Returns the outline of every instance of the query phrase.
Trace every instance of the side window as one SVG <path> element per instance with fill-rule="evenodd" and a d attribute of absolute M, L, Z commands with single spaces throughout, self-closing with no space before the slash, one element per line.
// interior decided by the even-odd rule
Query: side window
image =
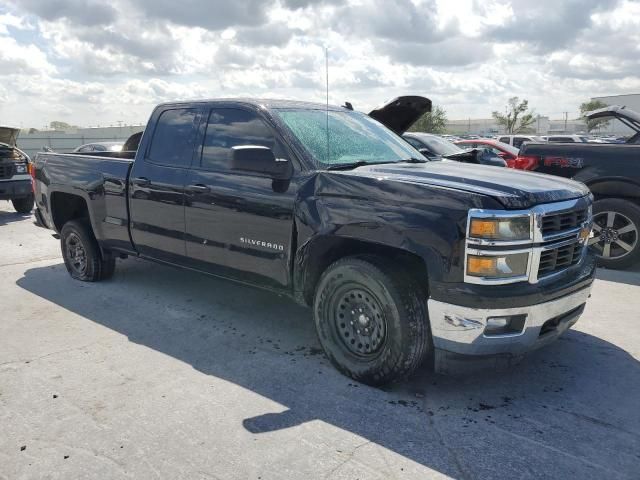
<path fill-rule="evenodd" d="M 260 145 L 272 149 L 276 158 L 287 158 L 284 147 L 277 139 L 269 126 L 255 112 L 232 108 L 217 108 L 210 111 L 202 151 L 202 157 L 201 164 L 202 168 L 216 170 L 228 170 L 231 156 L 231 147 L 245 145 Z"/>
<path fill-rule="evenodd" d="M 78 152 L 80 152 L 84 153 L 93 151 L 93 147 L 91 146 L 84 146 L 79 149 Z"/>
<path fill-rule="evenodd" d="M 411 137 L 403 137 L 407 142 L 415 148 L 419 150 L 419 149 L 424 148 L 424 145 L 419 141 Z"/>
<path fill-rule="evenodd" d="M 528 141 L 528 139 L 524 137 L 514 137 L 513 140 L 513 146 L 517 148 L 520 148 L 522 144 L 526 141 Z"/>
<path fill-rule="evenodd" d="M 509 137 L 500 137 L 499 140 L 500 142 L 510 144 Z"/>
<path fill-rule="evenodd" d="M 158 119 L 151 141 L 150 147 L 147 157 L 150 161 L 163 165 L 182 167 L 188 167 L 191 162 L 193 151 L 195 136 L 195 126 L 194 124 L 197 112 L 195 109 L 173 109 L 162 112 Z"/>

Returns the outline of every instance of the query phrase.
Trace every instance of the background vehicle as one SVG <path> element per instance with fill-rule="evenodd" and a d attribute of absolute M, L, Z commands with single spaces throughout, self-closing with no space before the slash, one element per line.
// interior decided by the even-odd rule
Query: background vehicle
<path fill-rule="evenodd" d="M 617 118 L 638 132 L 624 144 L 574 143 L 524 144 L 514 167 L 575 179 L 587 185 L 594 195 L 594 236 L 589 242 L 596 251 L 600 264 L 609 268 L 627 268 L 640 260 L 640 145 L 634 144 L 640 137 L 640 114 L 620 107 L 614 106 L 588 113 L 586 118 Z"/>
<path fill-rule="evenodd" d="M 31 165 L 29 157 L 16 146 L 16 141 L 20 130 L 18 128 L 4 127 L 0 127 L 0 200 L 10 200 L 17 212 L 25 214 L 32 211 L 34 204 L 34 200 L 32 179 L 30 174 L 31 170 Z"/>
<path fill-rule="evenodd" d="M 82 145 L 74 149 L 73 152 L 78 153 L 103 152 L 120 152 L 123 148 L 124 142 L 96 142 Z"/>
<path fill-rule="evenodd" d="M 577 135 L 573 134 L 574 135 L 550 135 L 543 138 L 550 143 L 584 143 L 588 141 L 588 137 L 586 136 Z"/>
<path fill-rule="evenodd" d="M 596 267 L 585 246 L 590 217 L 590 199 L 587 187 L 569 180 L 454 162 L 431 162 L 371 116 L 400 129 L 429 109 L 431 102 L 421 97 L 401 97 L 368 115 L 340 107 L 276 100 L 221 100 L 162 104 L 152 114 L 136 152 L 120 152 L 135 159 L 93 155 L 41 153 L 36 157 L 37 222 L 58 232 L 65 266 L 73 278 L 94 282 L 113 276 L 116 256 L 132 255 L 270 289 L 312 307 L 318 338 L 334 367 L 357 380 L 376 386 L 409 374 L 432 354 L 437 371 L 444 372 L 462 364 L 474 368 L 515 361 L 528 351 L 551 342 L 577 321 L 588 297 Z"/>
<path fill-rule="evenodd" d="M 519 134 L 515 135 L 503 135 L 498 137 L 498 141 L 505 143 L 512 146 L 519 149 L 524 142 L 542 143 L 546 142 L 542 137 L 533 135 L 526 135 Z"/>
<path fill-rule="evenodd" d="M 467 163 L 476 163 L 493 166 L 507 166 L 504 160 L 489 149 L 484 148 L 472 149 L 464 149 L 451 142 L 436 135 L 426 133 L 414 132 L 407 132 L 402 135 L 404 139 L 421 153 L 431 160 L 440 160 L 444 158 Z"/>
<path fill-rule="evenodd" d="M 488 149 L 507 162 L 507 166 L 511 166 L 510 163 L 518 157 L 519 149 L 507 144 L 491 139 L 472 139 L 468 140 L 461 140 L 454 143 L 462 148 L 484 148 Z"/>

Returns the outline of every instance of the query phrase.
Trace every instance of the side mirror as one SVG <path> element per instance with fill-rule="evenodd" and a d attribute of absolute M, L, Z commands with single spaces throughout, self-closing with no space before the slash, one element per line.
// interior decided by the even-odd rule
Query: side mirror
<path fill-rule="evenodd" d="M 289 180 L 293 174 L 291 163 L 288 159 L 276 159 L 272 150 L 267 147 L 255 145 L 240 145 L 231 148 L 231 160 L 230 169 L 261 174 L 276 180 Z"/>

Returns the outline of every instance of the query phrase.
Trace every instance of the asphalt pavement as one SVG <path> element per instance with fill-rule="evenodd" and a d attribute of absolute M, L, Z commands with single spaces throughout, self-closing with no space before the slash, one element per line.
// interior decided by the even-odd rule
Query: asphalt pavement
<path fill-rule="evenodd" d="M 64 269 L 57 240 L 46 230 L 34 227 L 32 217 L 15 214 L 8 202 L 0 202 L 0 479 L 90 479 L 413 479 L 640 478 L 640 268 L 630 271 L 601 270 L 584 315 L 572 330 L 553 344 L 534 353 L 508 372 L 488 372 L 460 378 L 434 375 L 427 365 L 413 378 L 381 390 L 359 384 L 335 372 L 318 347 L 310 311 L 272 293 L 135 259 L 119 260 L 113 280 L 92 284 L 73 281 Z"/>

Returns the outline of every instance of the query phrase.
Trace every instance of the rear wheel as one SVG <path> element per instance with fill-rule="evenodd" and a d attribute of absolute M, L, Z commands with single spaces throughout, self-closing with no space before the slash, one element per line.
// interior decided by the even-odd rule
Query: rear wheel
<path fill-rule="evenodd" d="M 314 316 L 319 340 L 330 361 L 342 373 L 354 379 L 370 385 L 381 385 L 409 375 L 422 363 L 429 349 L 430 343 L 425 291 L 398 267 L 375 257 L 349 257 L 333 263 L 324 273 L 319 281 L 314 300 Z"/>
<path fill-rule="evenodd" d="M 27 214 L 31 212 L 34 206 L 34 198 L 33 193 L 27 197 L 17 199 L 13 199 L 12 202 L 14 209 L 19 213 L 23 214 Z"/>
<path fill-rule="evenodd" d="M 594 202 L 594 214 L 593 237 L 589 239 L 589 244 L 597 256 L 599 265 L 609 268 L 616 269 L 629 267 L 640 260 L 640 207 L 633 203 L 623 199 L 608 198 Z"/>
<path fill-rule="evenodd" d="M 65 266 L 72 277 L 78 280 L 91 282 L 103 280 L 109 278 L 113 275 L 115 267 L 115 258 L 110 257 L 105 259 L 102 255 L 96 240 L 91 229 L 89 222 L 85 220 L 73 220 L 66 223 L 61 230 L 61 248 Z"/>

